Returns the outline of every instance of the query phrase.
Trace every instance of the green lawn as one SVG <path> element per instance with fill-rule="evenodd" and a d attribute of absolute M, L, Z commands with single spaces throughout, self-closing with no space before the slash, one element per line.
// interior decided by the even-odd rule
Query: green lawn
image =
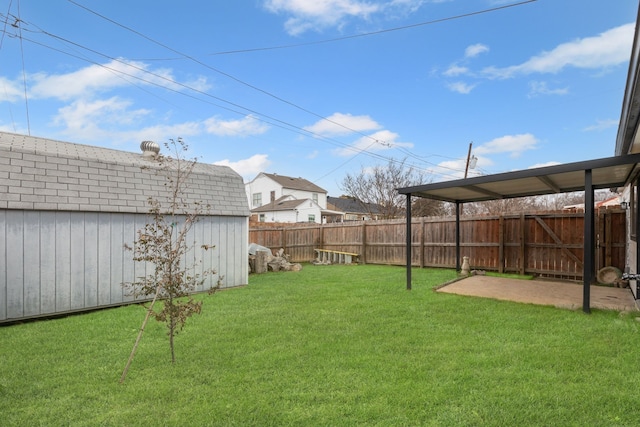
<path fill-rule="evenodd" d="M 636 426 L 640 419 L 637 391 L 640 386 L 640 324 L 633 315 L 594 310 L 591 315 L 567 310 L 436 293 L 431 288 L 455 277 L 451 270 L 414 269 L 412 291 L 406 291 L 404 268 L 383 266 L 305 266 L 301 272 L 270 273 L 251 277 L 249 286 L 204 296 L 203 314 L 192 317 L 176 340 L 177 364 L 172 366 L 164 326 L 153 321 L 149 324 L 125 384 L 118 382 L 145 311 L 137 305 L 57 319 L 0 327 L 0 426 L 114 425 L 223 426 L 352 426 L 359 425 L 394 426 Z"/>

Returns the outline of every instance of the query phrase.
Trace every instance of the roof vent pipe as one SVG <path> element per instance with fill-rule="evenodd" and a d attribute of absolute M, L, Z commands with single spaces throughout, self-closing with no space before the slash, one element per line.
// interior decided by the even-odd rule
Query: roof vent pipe
<path fill-rule="evenodd" d="M 160 151 L 160 146 L 156 143 L 153 141 L 143 141 L 140 145 L 142 152 L 143 157 L 148 158 L 156 158 L 158 155 Z"/>

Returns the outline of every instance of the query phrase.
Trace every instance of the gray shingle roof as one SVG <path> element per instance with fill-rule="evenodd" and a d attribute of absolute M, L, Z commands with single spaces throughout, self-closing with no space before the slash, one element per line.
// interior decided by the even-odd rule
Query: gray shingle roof
<path fill-rule="evenodd" d="M 296 190 L 306 191 L 320 193 L 327 193 L 327 191 L 313 183 L 303 178 L 297 178 L 281 175 L 275 174 L 263 173 L 263 175 L 269 177 L 280 185 L 284 188 Z"/>
<path fill-rule="evenodd" d="M 343 212 L 350 213 L 357 213 L 378 214 L 382 212 L 380 206 L 374 204 L 362 202 L 353 198 L 337 197 L 327 197 L 327 203 L 334 206 L 336 210 L 337 209 Z"/>
<path fill-rule="evenodd" d="M 295 209 L 308 200 L 309 199 L 303 200 L 296 199 L 294 200 L 286 200 L 286 197 L 282 197 L 275 201 L 251 210 L 251 212 L 256 213 L 265 212 L 284 211 L 291 210 Z"/>
<path fill-rule="evenodd" d="M 0 132 L 0 209 L 49 210 L 145 213 L 149 210 L 147 202 L 149 197 L 160 199 L 166 194 L 165 186 L 166 178 L 157 174 L 158 165 L 156 161 L 144 158 L 141 154 L 10 133 Z M 188 185 L 188 194 L 184 195 L 187 203 L 201 202 L 211 205 L 211 214 L 226 216 L 249 216 L 249 209 L 242 178 L 230 167 L 198 163 L 191 174 Z"/>

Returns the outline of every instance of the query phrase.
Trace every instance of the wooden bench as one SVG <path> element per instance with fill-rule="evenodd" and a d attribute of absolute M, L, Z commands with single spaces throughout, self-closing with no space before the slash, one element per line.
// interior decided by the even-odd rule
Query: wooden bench
<path fill-rule="evenodd" d="M 316 259 L 321 263 L 346 264 L 350 264 L 353 262 L 357 262 L 357 258 L 360 254 L 339 251 L 324 249 L 313 249 L 316 253 Z"/>

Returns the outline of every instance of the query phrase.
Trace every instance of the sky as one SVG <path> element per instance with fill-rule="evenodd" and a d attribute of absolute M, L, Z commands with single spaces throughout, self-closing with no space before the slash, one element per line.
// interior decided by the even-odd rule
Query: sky
<path fill-rule="evenodd" d="M 477 160 L 468 177 L 613 156 L 638 8 L 638 0 L 184 0 L 138 0 L 126 2 L 107 0 L 0 0 L 0 130 L 139 153 L 141 140 L 164 142 L 181 138 L 189 145 L 189 156 L 202 162 L 229 165 L 248 182 L 261 172 L 305 178 L 337 197 L 343 193 L 343 179 L 391 162 L 401 162 L 423 175 L 423 183 L 463 178 L 470 153 Z"/>

